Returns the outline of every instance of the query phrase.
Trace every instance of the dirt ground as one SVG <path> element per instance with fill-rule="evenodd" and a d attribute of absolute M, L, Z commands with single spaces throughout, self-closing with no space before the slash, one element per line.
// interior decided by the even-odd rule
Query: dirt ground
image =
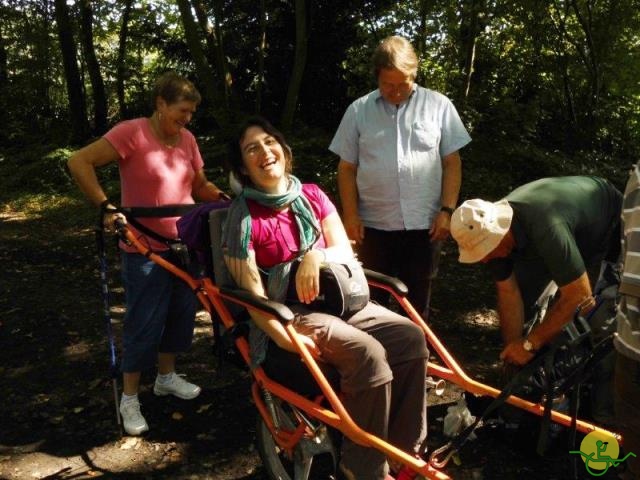
<path fill-rule="evenodd" d="M 204 388 L 202 394 L 193 401 L 155 397 L 150 389 L 154 372 L 145 373 L 140 397 L 151 432 L 140 438 L 121 436 L 117 427 L 106 333 L 92 228 L 65 220 L 64 211 L 47 218 L 28 217 L 7 209 L 0 210 L 0 394 L 0 479 L 80 479 L 97 478 L 254 480 L 266 478 L 254 442 L 256 414 L 249 395 L 250 379 L 247 372 L 228 364 L 219 364 L 212 350 L 212 331 L 209 317 L 203 312 L 198 317 L 194 348 L 180 360 L 181 371 Z M 451 244 L 444 250 L 440 275 L 433 288 L 431 325 L 447 347 L 475 378 L 495 384 L 501 368 L 498 359 L 500 343 L 491 284 L 482 268 L 457 265 Z M 568 479 L 570 458 L 566 444 L 555 443 L 544 458 L 534 454 L 534 432 L 511 431 L 495 419 L 478 432 L 478 439 L 465 445 L 458 460 L 444 470 L 455 479 Z M 443 444 L 442 421 L 447 409 L 458 395 L 451 385 L 442 399 L 433 396 L 429 413 L 429 445 L 432 449 Z M 115 334 L 119 338 L 123 309 L 114 245 L 110 241 L 109 274 L 111 289 L 111 315 Z M 579 464 L 580 478 L 591 478 Z M 612 468 L 603 478 L 617 478 Z M 472 410 L 477 401 L 469 399 Z"/>

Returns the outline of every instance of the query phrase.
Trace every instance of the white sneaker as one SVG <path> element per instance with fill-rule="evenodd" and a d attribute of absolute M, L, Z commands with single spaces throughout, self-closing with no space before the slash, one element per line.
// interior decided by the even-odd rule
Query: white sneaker
<path fill-rule="evenodd" d="M 201 391 L 201 387 L 186 381 L 180 376 L 173 372 L 171 379 L 165 383 L 160 383 L 157 376 L 154 386 L 154 394 L 158 396 L 165 396 L 171 394 L 182 399 L 189 400 L 197 397 Z"/>
<path fill-rule="evenodd" d="M 137 436 L 149 430 L 147 422 L 141 413 L 139 400 L 135 399 L 133 400 L 129 400 L 125 402 L 121 402 L 120 409 L 120 413 L 122 417 L 124 429 L 129 435 Z"/>

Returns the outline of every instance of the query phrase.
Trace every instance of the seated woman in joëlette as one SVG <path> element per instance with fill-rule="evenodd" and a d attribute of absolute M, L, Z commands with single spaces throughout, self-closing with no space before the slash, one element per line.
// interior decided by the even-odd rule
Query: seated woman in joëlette
<path fill-rule="evenodd" d="M 355 422 L 363 429 L 388 441 L 407 452 L 417 452 L 426 436 L 426 404 L 425 387 L 428 352 L 423 331 L 407 318 L 371 302 L 360 311 L 345 319 L 312 310 L 312 303 L 319 295 L 319 272 L 322 262 L 339 262 L 353 260 L 354 254 L 335 206 L 316 184 L 302 184 L 292 173 L 292 153 L 283 135 L 264 119 L 258 117 L 250 120 L 243 126 L 231 148 L 229 163 L 232 171 L 242 186 L 242 191 L 231 205 L 223 235 L 224 258 L 231 275 L 239 287 L 269 299 L 284 302 L 289 289 L 294 289 L 298 298 L 290 307 L 297 315 L 293 325 L 301 340 L 317 360 L 332 365 L 340 373 L 340 384 L 345 406 Z M 385 480 L 389 467 L 384 454 L 374 449 L 360 446 L 346 438 L 342 443 L 340 470 L 347 479 Z M 268 350 L 279 348 L 294 352 L 295 348 L 279 320 L 252 311 L 251 352 L 253 364 L 269 363 Z"/>

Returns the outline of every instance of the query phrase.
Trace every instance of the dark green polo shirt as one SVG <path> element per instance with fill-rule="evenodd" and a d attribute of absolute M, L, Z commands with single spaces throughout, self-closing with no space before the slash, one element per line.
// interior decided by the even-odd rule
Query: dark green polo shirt
<path fill-rule="evenodd" d="M 592 176 L 567 176 L 541 179 L 521 186 L 505 197 L 514 211 L 512 227 L 516 243 L 516 247 L 509 258 L 491 260 L 489 265 L 497 281 L 506 279 L 519 261 L 534 265 L 546 273 L 549 279 L 563 286 L 575 280 L 586 271 L 586 267 L 603 258 L 616 240 L 611 235 L 620 236 L 618 231 L 612 232 L 619 223 L 622 196 L 619 191 L 604 179 Z"/>

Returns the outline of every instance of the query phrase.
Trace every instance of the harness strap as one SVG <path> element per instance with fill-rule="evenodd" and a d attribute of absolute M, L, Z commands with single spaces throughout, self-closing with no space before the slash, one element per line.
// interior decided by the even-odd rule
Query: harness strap
<path fill-rule="evenodd" d="M 575 319 L 566 329 L 570 339 L 560 337 L 541 349 L 533 359 L 514 375 L 501 392 L 485 409 L 472 424 L 467 427 L 456 437 L 432 453 L 430 457 L 431 464 L 436 468 L 444 468 L 450 459 L 465 443 L 473 431 L 481 425 L 483 420 L 492 412 L 504 404 L 515 388 L 526 383 L 533 373 L 542 366 L 548 379 L 552 380 L 550 374 L 555 356 L 559 348 L 565 345 L 569 348 L 574 347 L 580 343 L 589 340 L 590 329 L 588 320 L 602 303 L 601 299 L 597 299 L 596 307 L 588 314 L 586 319 L 576 314 Z M 587 357 L 574 370 L 558 383 L 549 382 L 547 387 L 545 407 L 538 448 L 544 448 L 550 421 L 553 393 L 565 393 L 574 386 L 572 393 L 570 413 L 572 420 L 572 434 L 575 439 L 576 422 L 578 402 L 577 395 L 581 384 L 590 373 L 592 366 L 604 357 L 612 347 L 613 334 L 593 346 Z M 541 439 L 543 432 L 546 438 Z"/>
<path fill-rule="evenodd" d="M 180 239 L 178 238 L 173 239 L 171 238 L 165 237 L 147 227 L 125 212 L 121 211 L 125 216 L 127 218 L 127 222 L 134 226 L 138 230 L 145 234 L 145 235 L 154 239 L 169 246 L 173 244 L 180 243 Z"/>
<path fill-rule="evenodd" d="M 178 217 L 191 211 L 200 206 L 200 204 L 193 203 L 195 204 L 183 204 L 167 205 L 152 207 L 141 207 L 137 206 L 127 207 L 120 207 L 120 211 L 129 217 L 146 218 Z"/>
<path fill-rule="evenodd" d="M 121 213 L 125 215 L 128 223 L 147 236 L 155 240 L 170 246 L 181 242 L 180 238 L 169 238 L 159 234 L 148 227 L 139 222 L 136 218 L 151 218 L 180 217 L 200 206 L 199 204 L 179 204 L 177 205 L 169 205 L 153 207 L 120 207 L 113 209 L 108 209 L 107 213 Z"/>
<path fill-rule="evenodd" d="M 553 356 L 558 346 L 549 346 L 542 349 L 537 356 L 529 362 L 526 366 L 516 373 L 503 389 L 499 395 L 485 408 L 481 415 L 477 416 L 475 421 L 464 429 L 461 433 L 446 444 L 433 452 L 429 459 L 430 463 L 436 468 L 440 469 L 445 467 L 450 459 L 466 442 L 475 429 L 479 427 L 487 416 L 496 409 L 503 405 L 514 389 L 518 386 L 524 383 L 541 364 L 546 361 L 547 356 Z"/>
<path fill-rule="evenodd" d="M 544 409 L 539 431 L 537 447 L 537 453 L 542 456 L 543 455 L 547 445 L 547 440 L 550 428 L 551 420 L 551 411 L 553 406 L 554 394 L 554 384 L 551 380 L 550 376 L 553 368 L 553 364 L 555 359 L 555 355 L 548 355 L 545 360 L 543 368 L 548 379 L 546 389 Z"/>

